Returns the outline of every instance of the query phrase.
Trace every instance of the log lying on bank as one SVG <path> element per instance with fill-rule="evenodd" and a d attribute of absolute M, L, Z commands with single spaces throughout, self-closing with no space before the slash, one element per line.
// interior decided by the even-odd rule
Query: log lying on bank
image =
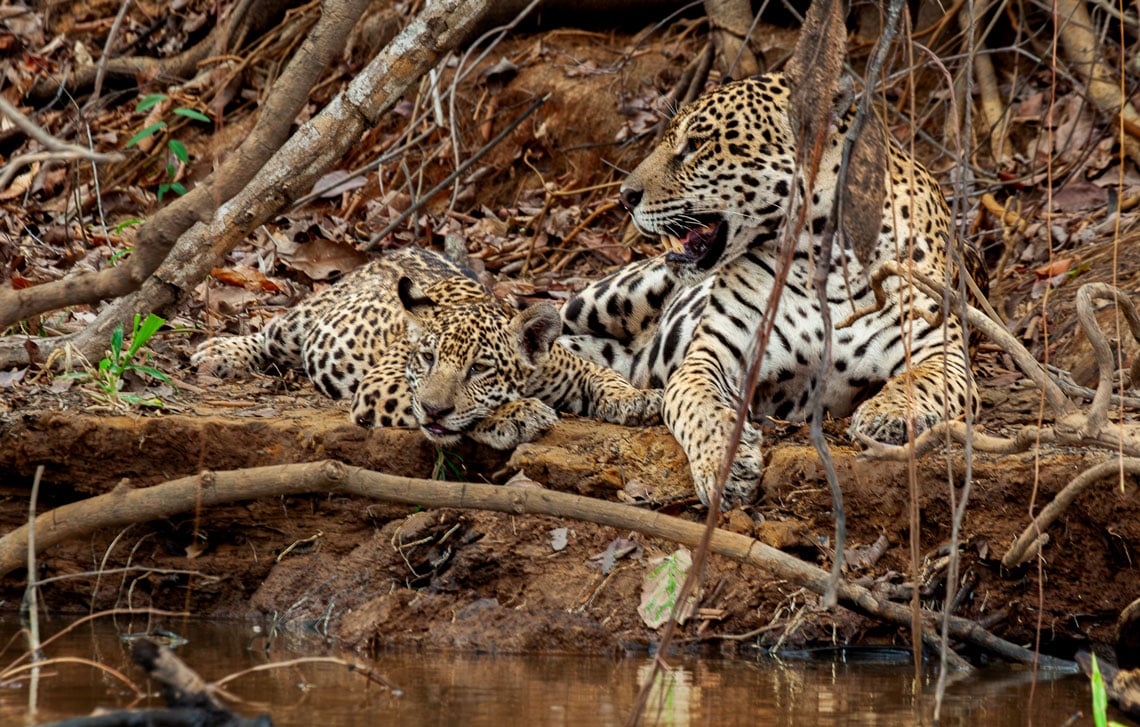
<path fill-rule="evenodd" d="M 206 472 L 142 489 L 119 488 L 109 493 L 56 508 L 36 518 L 34 550 L 38 552 L 63 540 L 89 534 L 99 529 L 165 517 L 203 507 L 261 497 L 320 492 L 350 494 L 372 499 L 433 508 L 481 509 L 522 515 L 535 514 L 564 517 L 638 532 L 692 547 L 699 545 L 705 526 L 637 507 L 544 489 L 416 479 L 383 474 L 327 460 L 312 463 L 261 467 L 227 472 Z M 828 588 L 829 573 L 750 537 L 718 529 L 712 534 L 711 552 L 761 568 L 778 578 L 822 596 Z M 949 622 L 949 636 L 1007 660 L 1049 668 L 1073 669 L 1072 663 L 1039 654 L 994 636 L 975 621 L 953 616 Z M 896 625 L 909 626 L 913 615 L 908 607 L 881 599 L 867 589 L 843 580 L 837 589 L 840 603 L 850 609 Z M 0 538 L 0 577 L 25 565 L 29 546 L 29 529 L 26 525 Z M 924 613 L 923 640 L 937 645 L 938 614 Z"/>

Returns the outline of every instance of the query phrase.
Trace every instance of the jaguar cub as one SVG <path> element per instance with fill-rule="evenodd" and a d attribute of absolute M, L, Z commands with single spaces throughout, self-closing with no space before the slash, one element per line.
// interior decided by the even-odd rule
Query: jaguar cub
<path fill-rule="evenodd" d="M 464 436 L 501 450 L 535 439 L 558 420 L 556 409 L 627 425 L 647 424 L 660 416 L 661 392 L 636 390 L 620 374 L 574 355 L 555 342 L 561 323 L 555 308 L 541 303 L 517 312 L 493 296 L 470 271 L 433 252 L 414 247 L 388 253 L 357 270 L 334 285 L 307 298 L 255 335 L 210 339 L 200 345 L 190 361 L 200 369 L 224 377 L 274 365 L 303 369 L 320 392 L 333 398 L 352 397 L 351 419 L 362 426 L 418 428 L 428 439 L 440 445 L 451 445 Z"/>
<path fill-rule="evenodd" d="M 886 192 L 877 244 L 864 267 L 850 249 L 834 250 L 826 283 L 828 303 L 824 311 L 811 284 L 822 232 L 834 201 L 843 142 L 854 112 L 837 120 L 829 130 L 802 227 L 790 220 L 792 196 L 805 201 L 807 184 L 796 166 L 796 144 L 787 113 L 789 88 L 780 74 L 770 74 L 718 87 L 679 111 L 652 152 L 625 180 L 620 195 L 640 232 L 669 242 L 673 251 L 623 267 L 584 289 L 563 308 L 564 342 L 572 351 L 619 371 L 638 387 L 665 387 L 662 418 L 687 454 L 698 496 L 708 505 L 734 424 L 746 372 L 757 356 L 757 332 L 771 328 L 759 365 L 759 381 L 720 505 L 725 508 L 754 499 L 763 464 L 758 423 L 767 418 L 803 421 L 808 414 L 810 391 L 820 388 L 824 406 L 833 416 L 851 416 L 849 433 L 891 443 L 964 413 L 972 377 L 961 322 L 952 316 L 935 323 L 940 304 L 896 276 L 886 279 L 887 304 L 842 328 L 837 326 L 854 312 L 875 304 L 868 275 L 887 261 L 899 261 L 936 280 L 958 280 L 951 256 L 951 219 L 942 192 L 926 170 L 906 153 L 888 144 Z M 821 371 L 825 314 L 833 321 L 830 366 Z M 984 267 L 976 252 L 967 248 L 965 264 L 985 291 Z"/>

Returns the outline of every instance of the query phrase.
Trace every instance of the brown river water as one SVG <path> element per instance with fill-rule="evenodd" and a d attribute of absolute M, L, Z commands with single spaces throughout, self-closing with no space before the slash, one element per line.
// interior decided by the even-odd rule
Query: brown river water
<path fill-rule="evenodd" d="M 381 653 L 374 658 L 348 657 L 368 663 L 403 691 L 399 696 L 333 664 L 309 664 L 253 673 L 227 684 L 228 691 L 245 701 L 230 705 L 249 717 L 268 711 L 276 725 L 548 725 L 623 725 L 652 666 L 647 655 L 616 658 L 415 653 Z M 753 660 L 679 656 L 669 660 L 673 671 L 652 693 L 646 724 L 679 725 L 932 725 L 936 671 L 928 668 L 917 686 L 904 653 L 854 651 Z M 942 710 L 941 725 L 1026 726 L 1091 725 L 1089 684 L 1083 676 L 1039 674 L 1035 684 L 1031 671 L 1003 666 L 987 668 L 949 684 Z M 30 716 L 28 675 L 5 683 L 2 671 L 24 651 L 23 639 L 10 640 L 20 627 L 13 617 L 0 619 L 0 725 L 26 725 L 88 714 L 95 708 L 160 706 L 156 696 L 135 703 L 132 691 L 105 671 L 76 663 L 46 667 L 38 685 L 38 710 Z M 278 636 L 268 657 L 248 623 L 178 622 L 172 629 L 188 641 L 175 652 L 209 681 L 259 664 L 330 653 L 316 636 Z M 90 659 L 117 670 L 151 692 L 155 691 L 130 663 L 130 646 L 119 635 L 138 630 L 135 624 L 106 620 L 80 626 L 43 650 L 47 657 L 75 656 Z M 42 632 L 52 634 L 63 626 L 49 621 Z"/>

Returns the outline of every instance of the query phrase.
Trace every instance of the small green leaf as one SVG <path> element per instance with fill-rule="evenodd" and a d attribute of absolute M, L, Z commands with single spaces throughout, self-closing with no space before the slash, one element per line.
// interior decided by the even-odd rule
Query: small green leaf
<path fill-rule="evenodd" d="M 114 364 L 121 360 L 121 355 L 124 336 L 124 328 L 121 323 L 113 330 L 111 341 L 111 351 Z"/>
<path fill-rule="evenodd" d="M 171 152 L 184 164 L 189 164 L 189 159 L 188 152 L 183 143 L 176 139 L 171 138 L 168 142 L 168 146 Z"/>
<path fill-rule="evenodd" d="M 114 229 L 114 234 L 120 234 L 122 230 L 130 226 L 138 225 L 142 223 L 142 220 L 137 218 L 132 218 L 117 224 Z"/>
<path fill-rule="evenodd" d="M 163 372 L 152 366 L 137 364 L 130 364 L 129 369 L 146 374 L 164 383 L 169 384 L 171 383 L 171 379 Z"/>
<path fill-rule="evenodd" d="M 179 182 L 173 182 L 168 187 L 179 195 L 185 195 L 187 191 L 183 184 Z"/>
<path fill-rule="evenodd" d="M 126 358 L 129 362 L 137 353 L 162 326 L 166 319 L 151 313 L 140 323 L 140 316 L 136 314 L 133 330 L 132 342 Z"/>
<path fill-rule="evenodd" d="M 166 126 L 166 121 L 160 121 L 143 129 L 134 135 L 126 144 L 126 148 L 130 148 L 142 140 L 154 134 Z"/>
<path fill-rule="evenodd" d="M 1093 706 L 1092 710 L 1095 727 L 1107 727 L 1107 697 L 1103 679 L 1095 654 L 1091 654 L 1091 686 Z"/>
<path fill-rule="evenodd" d="M 180 107 L 173 110 L 174 114 L 179 115 L 198 121 L 205 123 L 212 123 L 210 117 L 200 112 L 193 109 L 182 107 Z"/>
<path fill-rule="evenodd" d="M 136 112 L 143 112 L 148 110 L 160 102 L 168 98 L 166 94 L 156 93 L 154 94 L 150 94 L 140 99 L 136 107 Z"/>

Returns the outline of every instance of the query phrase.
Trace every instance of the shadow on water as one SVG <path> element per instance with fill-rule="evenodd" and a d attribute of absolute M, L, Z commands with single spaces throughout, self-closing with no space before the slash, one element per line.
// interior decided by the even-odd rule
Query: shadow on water
<path fill-rule="evenodd" d="M 227 685 L 228 691 L 247 701 L 231 706 L 247 716 L 269 711 L 276 725 L 440 724 L 489 725 L 622 725 L 652 667 L 648 657 L 606 658 L 451 654 L 383 653 L 370 662 L 404 692 L 398 697 L 337 665 L 311 664 L 253 673 Z M 929 669 L 915 687 L 912 668 L 899 658 L 853 651 L 753 660 L 681 657 L 671 660 L 673 672 L 655 688 L 646 724 L 685 725 L 919 725 L 931 723 L 936 673 Z M 1039 677 L 1031 701 L 1032 673 L 1004 666 L 984 670 L 949 685 L 941 724 L 992 727 L 1065 724 L 1072 715 L 1085 714 L 1072 724 L 1090 725 L 1088 682 L 1081 676 Z M 88 714 L 95 707 L 122 708 L 132 704 L 133 693 L 108 673 L 85 666 L 65 664 L 47 669 L 39 688 L 39 709 L 34 720 L 29 719 L 27 681 L 0 685 L 0 725 L 18 725 Z M 176 653 L 208 681 L 261 663 L 329 653 L 321 640 L 293 635 L 278 637 L 268 658 L 261 648 L 247 649 L 254 634 L 249 623 L 168 623 L 168 627 L 189 640 Z M 49 648 L 47 656 L 77 655 L 113 667 L 153 691 L 130 662 L 130 647 L 118 634 L 132 631 L 130 624 L 105 621 L 79 627 Z M 0 643 L 7 644 L 19 625 L 12 619 L 0 620 Z M 22 652 L 22 639 L 0 655 L 0 670 Z M 161 706 L 155 699 L 137 706 Z"/>

